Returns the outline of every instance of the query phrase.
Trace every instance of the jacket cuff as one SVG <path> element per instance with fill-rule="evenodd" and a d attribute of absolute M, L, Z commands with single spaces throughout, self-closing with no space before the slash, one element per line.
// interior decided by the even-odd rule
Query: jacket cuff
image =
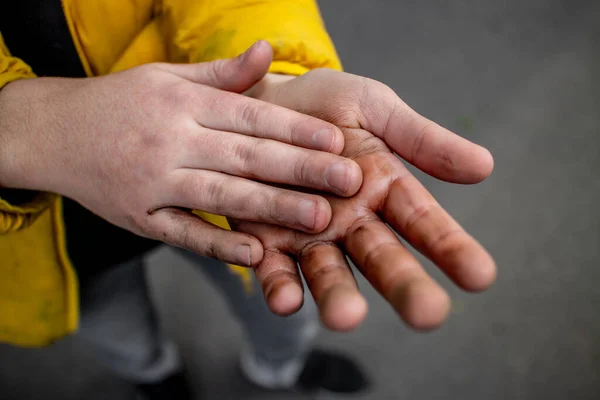
<path fill-rule="evenodd" d="M 0 33 L 0 90 L 7 84 L 18 79 L 30 78 L 34 78 L 35 75 L 29 66 L 25 62 L 18 58 L 11 56 Z"/>
<path fill-rule="evenodd" d="M 31 225 L 42 213 L 48 209 L 58 195 L 41 192 L 33 192 L 35 197 L 23 204 L 12 204 L 8 202 L 6 198 L 0 197 L 0 235 L 15 232 Z M 9 191 L 7 196 L 11 196 L 12 191 Z M 4 194 L 0 192 L 0 195 Z"/>

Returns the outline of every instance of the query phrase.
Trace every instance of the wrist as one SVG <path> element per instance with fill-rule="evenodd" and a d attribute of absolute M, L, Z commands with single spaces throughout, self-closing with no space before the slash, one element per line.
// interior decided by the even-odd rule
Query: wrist
<path fill-rule="evenodd" d="M 19 182 L 19 178 L 21 167 L 18 162 L 20 150 L 18 141 L 23 132 L 19 132 L 18 121 L 19 117 L 15 113 L 15 109 L 20 107 L 14 103 L 20 103 L 23 100 L 18 98 L 19 87 L 23 81 L 17 80 L 10 82 L 0 89 L 0 188 L 25 188 Z M 26 106 L 24 103 L 20 108 L 23 110 Z"/>
<path fill-rule="evenodd" d="M 53 102 L 49 101 L 48 89 L 54 85 L 47 83 L 54 78 L 35 78 L 14 81 L 3 87 L 0 92 L 0 187 L 4 188 L 52 191 L 47 183 L 53 172 L 52 164 L 46 160 L 52 160 L 53 148 L 59 147 L 58 138 L 52 131 L 56 124 L 51 123 L 47 117 L 53 113 Z"/>

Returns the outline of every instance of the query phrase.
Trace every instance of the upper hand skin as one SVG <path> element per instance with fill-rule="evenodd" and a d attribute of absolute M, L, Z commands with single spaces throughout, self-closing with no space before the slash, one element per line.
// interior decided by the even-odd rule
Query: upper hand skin
<path fill-rule="evenodd" d="M 398 98 L 391 89 L 376 81 L 348 74 L 327 70 L 316 70 L 297 78 L 269 76 L 248 93 L 252 96 L 324 119 L 342 128 L 346 143 L 342 155 L 356 161 L 363 171 L 363 185 L 355 196 L 350 198 L 328 197 L 334 213 L 332 223 L 323 233 L 312 235 L 266 224 L 236 222 L 236 230 L 254 235 L 260 239 L 265 249 L 265 257 L 255 270 L 271 309 L 282 316 L 296 311 L 302 304 L 302 287 L 296 265 L 296 259 L 319 308 L 323 323 L 332 330 L 349 330 L 357 326 L 366 315 L 367 307 L 344 256 L 348 256 L 367 279 L 413 328 L 425 330 L 436 327 L 444 321 L 450 309 L 449 296 L 427 273 L 386 224 L 392 227 L 406 241 L 434 262 L 459 286 L 470 291 L 479 291 L 487 288 L 495 280 L 496 268 L 491 257 L 435 200 L 394 153 L 432 176 L 454 183 L 476 183 L 486 178 L 492 172 L 493 160 L 488 151 L 460 137 L 419 115 Z"/>
<path fill-rule="evenodd" d="M 314 233 L 322 231 L 330 222 L 331 206 L 322 196 L 287 190 L 257 182 L 261 181 L 314 189 L 344 196 L 353 195 L 361 185 L 362 175 L 358 164 L 337 155 L 343 148 L 343 134 L 334 125 L 300 113 L 239 94 L 264 77 L 271 62 L 271 49 L 264 41 L 259 43 L 236 59 L 189 65 L 151 64 L 99 78 L 79 79 L 42 78 L 11 82 L 0 93 L 0 187 L 39 190 L 58 193 L 71 198 L 110 222 L 138 234 L 192 250 L 200 254 L 242 265 L 256 265 L 264 255 L 261 243 L 249 234 L 226 231 L 205 222 L 187 210 L 195 209 L 245 220 L 266 222 Z"/>

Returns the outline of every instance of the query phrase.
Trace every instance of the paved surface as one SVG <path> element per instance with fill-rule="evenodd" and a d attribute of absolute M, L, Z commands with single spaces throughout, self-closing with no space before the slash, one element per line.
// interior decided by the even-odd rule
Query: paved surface
<path fill-rule="evenodd" d="M 322 0 L 323 13 L 348 71 L 385 81 L 417 110 L 491 149 L 496 159 L 496 170 L 487 183 L 474 187 L 456 187 L 424 178 L 427 185 L 440 200 L 496 257 L 500 270 L 498 284 L 487 294 L 472 296 L 453 290 L 446 279 L 433 272 L 451 291 L 455 306 L 450 322 L 436 334 L 418 335 L 407 330 L 383 301 L 361 281 L 370 302 L 371 314 L 360 330 L 348 335 L 322 334 L 320 344 L 342 349 L 361 359 L 378 382 L 377 389 L 362 399 L 600 399 L 600 250 L 600 2 L 593 0 L 420 1 L 412 0 Z M 304 397 L 262 393 L 244 383 L 234 368 L 241 341 L 239 329 L 224 313 L 223 304 L 195 272 L 167 251 L 153 256 L 151 273 L 157 298 L 168 329 L 182 347 L 190 369 L 210 399 L 300 399 Z M 95 363 L 77 340 L 69 339 L 41 352 L 0 347 L 0 399 L 84 399 L 130 399 L 132 393 L 125 383 L 115 380 Z"/>

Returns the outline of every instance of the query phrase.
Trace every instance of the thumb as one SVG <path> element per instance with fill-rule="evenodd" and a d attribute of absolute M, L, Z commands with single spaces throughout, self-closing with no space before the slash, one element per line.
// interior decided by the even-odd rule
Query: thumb
<path fill-rule="evenodd" d="M 268 42 L 260 40 L 253 45 L 243 53 L 234 58 L 217 60 L 210 62 L 191 64 L 166 64 L 160 67 L 183 78 L 199 84 L 203 84 L 227 91 L 241 93 L 249 89 L 253 86 L 265 76 L 271 64 L 273 56 L 272 48 Z"/>

